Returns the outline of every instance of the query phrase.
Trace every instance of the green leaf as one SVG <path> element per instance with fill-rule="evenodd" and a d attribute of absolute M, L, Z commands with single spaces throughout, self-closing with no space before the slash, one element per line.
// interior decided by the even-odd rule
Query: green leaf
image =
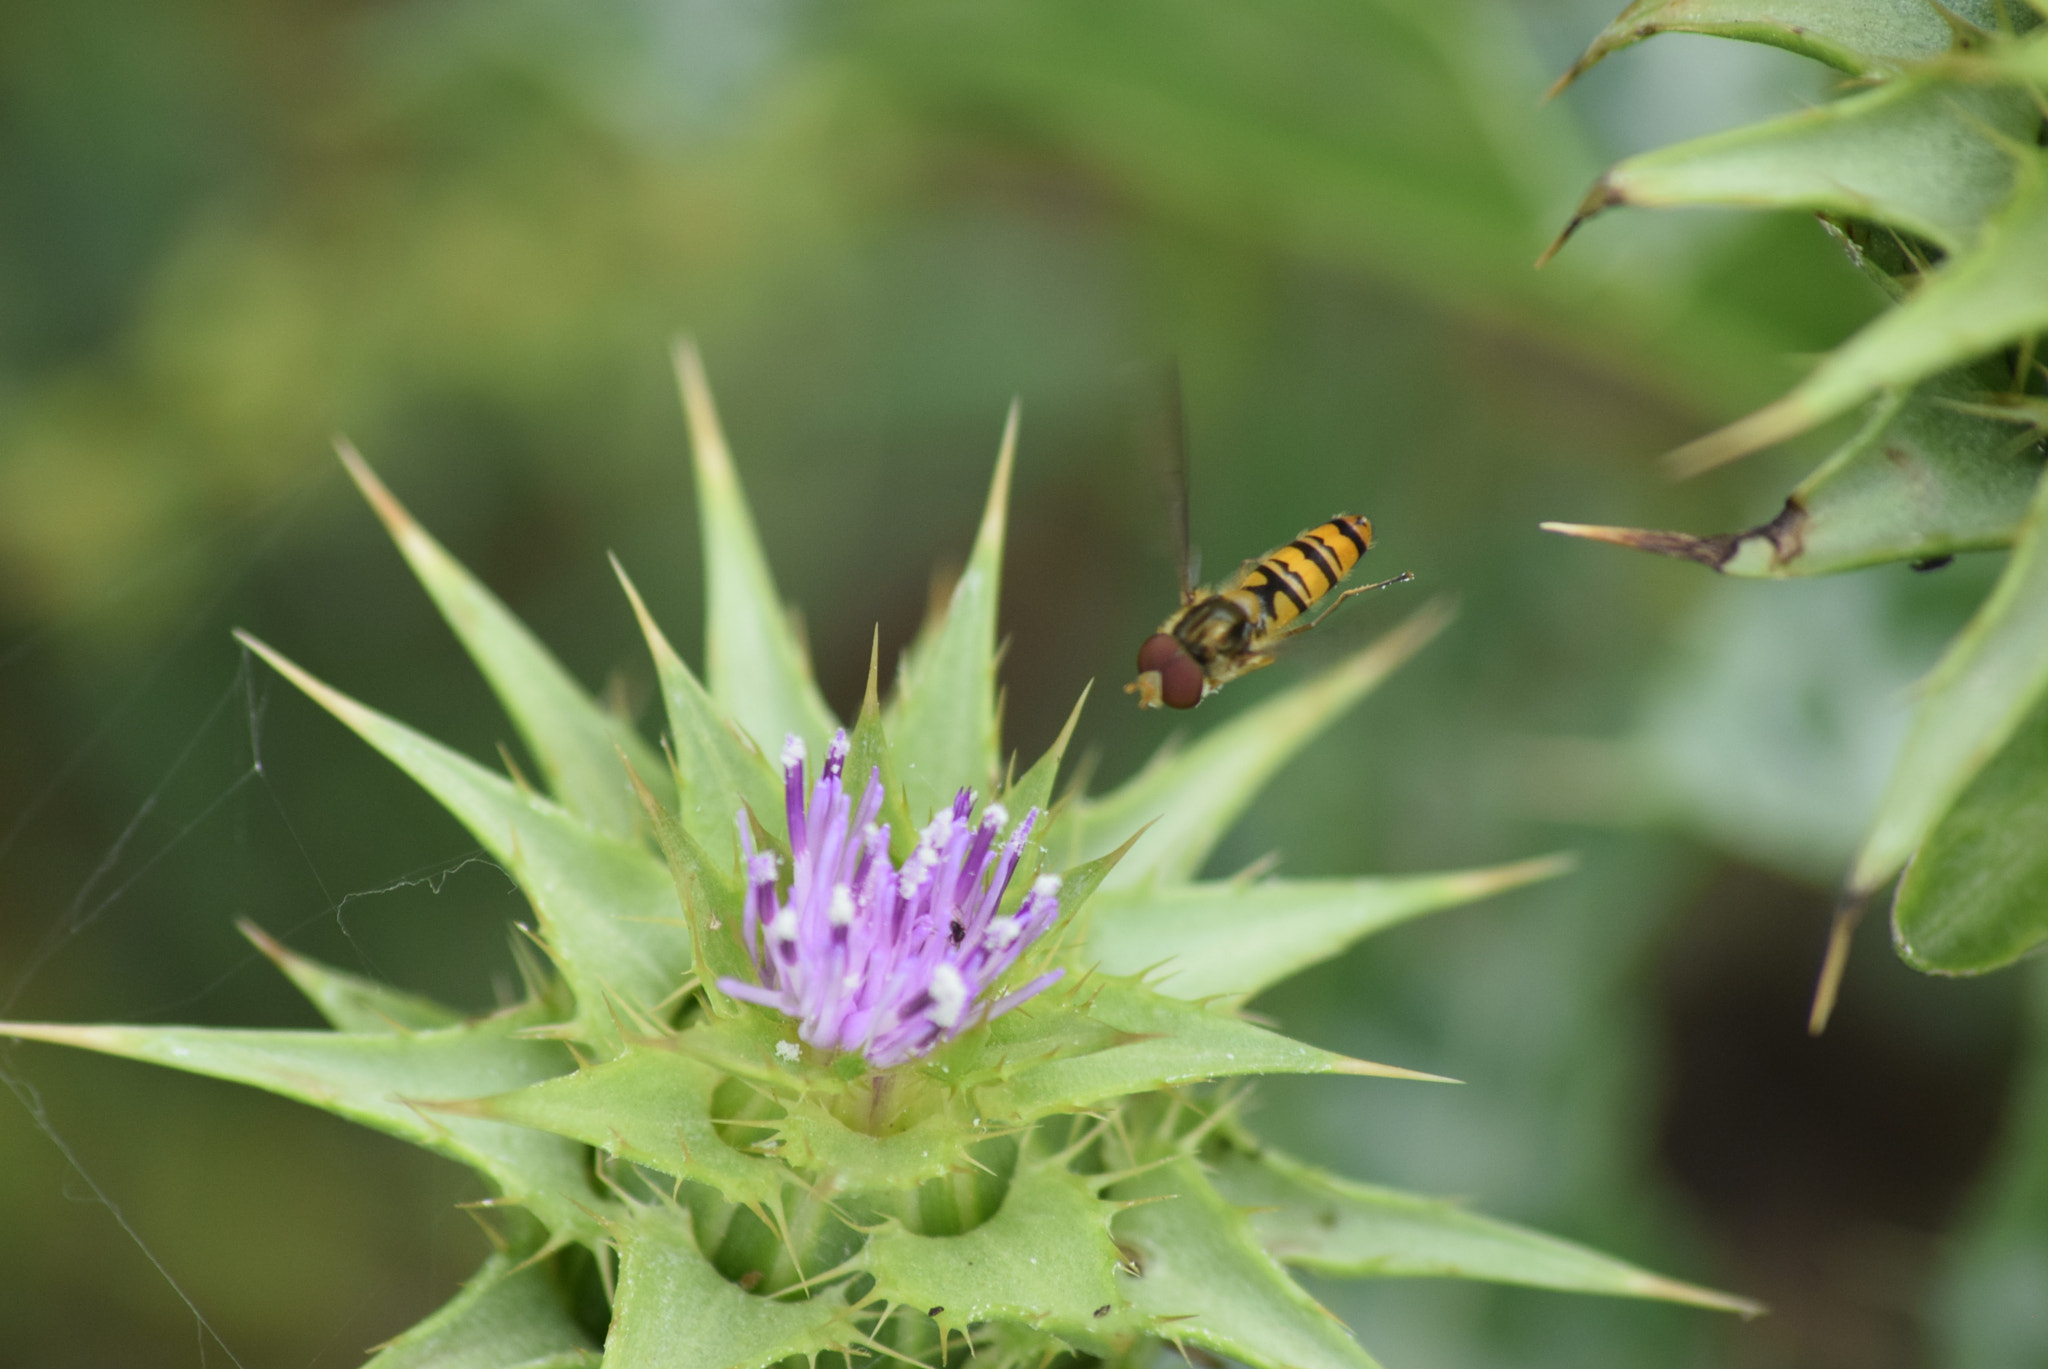
<path fill-rule="evenodd" d="M 1753 1315 L 1763 1310 L 1754 1302 L 1661 1277 L 1584 1247 L 1505 1222 L 1479 1216 L 1454 1203 L 1347 1181 L 1268 1149 L 1250 1149 L 1218 1139 L 1204 1151 L 1210 1179 L 1224 1199 L 1245 1212 L 1262 1247 L 1281 1261 L 1322 1275 L 1342 1277 L 1446 1277 L 1520 1284 L 1576 1292 L 1669 1300 Z"/>
<path fill-rule="evenodd" d="M 1609 54 L 1664 31 L 1703 34 L 1768 44 L 1809 57 L 1854 75 L 1878 74 L 1946 53 L 1956 44 L 1956 32 L 1930 0 L 1635 0 L 1595 38 L 1588 50 L 1553 88 L 1553 95 Z M 2024 12 L 2016 5 L 2000 5 L 1998 0 L 1950 0 L 1949 11 L 1984 29 L 1996 29 L 2001 11 L 2024 22 Z"/>
<path fill-rule="evenodd" d="M 1853 894 L 1868 895 L 1894 877 L 1991 757 L 2003 747 L 2048 688 L 2048 481 L 2040 482 L 2001 579 L 1923 685 L 1907 740 L 1849 879 Z"/>
<path fill-rule="evenodd" d="M 434 795 L 516 879 L 534 906 L 548 945 L 576 993 L 580 1027 L 587 1039 L 615 1044 L 618 1030 L 607 997 L 615 997 L 628 1011 L 649 1014 L 675 991 L 689 967 L 689 940 L 669 877 L 651 853 L 590 828 L 546 800 L 526 792 L 436 742 L 330 688 L 249 634 L 237 633 L 240 640 Z"/>
<path fill-rule="evenodd" d="M 1964 790 L 1916 852 L 1906 870 L 1894 903 L 1895 944 L 1901 957 L 1920 970 L 1948 974 L 1974 974 L 2005 967 L 2048 939 L 2048 704 L 2037 704 L 2032 714 Z"/>
<path fill-rule="evenodd" d="M 1423 914 L 1477 900 L 1519 885 L 1559 875 L 1571 867 L 1570 858 L 1550 857 L 1480 870 L 1401 878 L 1167 885 L 1108 891 L 1093 900 L 1083 955 L 1109 974 L 1134 974 L 1155 969 L 1151 985 L 1178 998 L 1249 997 L 1307 967 L 1334 956 L 1362 937 Z"/>
<path fill-rule="evenodd" d="M 801 736 L 816 756 L 838 726 L 818 691 L 796 631 L 779 598 L 723 434 L 696 348 L 687 340 L 677 345 L 675 361 L 691 438 L 707 578 L 707 675 L 711 696 L 766 754 L 777 753 L 787 735 Z"/>
<path fill-rule="evenodd" d="M 1183 1157 L 1112 1186 L 1107 1197 L 1138 1203 L 1116 1216 L 1113 1229 L 1117 1240 L 1134 1254 L 1141 1274 L 1118 1276 L 1130 1302 L 1159 1324 L 1157 1333 L 1173 1341 L 1198 1345 L 1256 1366 L 1291 1369 L 1369 1369 L 1374 1363 L 1340 1321 L 1309 1297 L 1260 1245 L 1245 1217 L 1215 1190 L 1192 1159 Z"/>
<path fill-rule="evenodd" d="M 780 777 L 752 740 L 734 726 L 669 644 L 616 557 L 612 564 L 630 601 L 655 663 L 669 727 L 681 822 L 699 847 L 710 853 L 730 854 L 737 860 L 737 815 L 743 805 L 751 807 L 762 822 L 779 831 L 784 822 Z"/>
<path fill-rule="evenodd" d="M 1928 273 L 1907 300 L 1882 314 L 1821 361 L 1805 379 L 1784 397 L 1740 420 L 1673 451 L 1666 460 L 1677 474 L 1693 474 L 1791 437 L 1857 406 L 1885 387 L 1910 385 L 2048 328 L 2048 152 L 2030 148 L 2021 158 L 2012 199 L 1988 223 L 1976 250 L 1955 255 Z"/>
<path fill-rule="evenodd" d="M 1109 1230 L 1115 1206 L 1094 1196 L 1087 1181 L 1053 1164 L 1024 1164 L 1012 1181 L 999 1211 L 973 1230 L 953 1236 L 918 1236 L 893 1223 L 871 1238 L 855 1263 L 876 1280 L 872 1297 L 930 1315 L 943 1328 L 964 1333 L 971 1323 L 998 1320 L 1026 1323 L 1073 1343 L 1100 1347 L 1108 1334 L 1127 1329 L 1126 1300 L 1113 1273 L 1120 1256 Z"/>
<path fill-rule="evenodd" d="M 253 923 L 243 919 L 237 924 L 242 933 L 293 982 L 327 1021 L 338 1031 L 366 1034 L 395 1033 L 451 1027 L 463 1021 L 463 1014 L 426 998 L 400 991 L 358 976 L 339 971 L 298 954 L 269 936 Z"/>
<path fill-rule="evenodd" d="M 0 1035 L 63 1044 L 237 1082 L 289 1097 L 424 1147 L 477 1169 L 556 1231 L 591 1232 L 590 1191 L 582 1151 L 574 1144 L 527 1129 L 420 1107 L 421 1102 L 472 1098 L 498 1093 L 567 1072 L 574 1062 L 560 1042 L 520 1038 L 517 1019 L 495 1018 L 432 1032 L 360 1034 L 167 1027 L 0 1023 Z"/>
<path fill-rule="evenodd" d="M 1314 677 L 1249 710 L 1178 752 L 1164 755 L 1114 792 L 1079 804 L 1060 824 L 1062 863 L 1109 849 L 1149 822 L 1155 824 L 1105 882 L 1105 889 L 1185 880 L 1197 873 L 1216 843 L 1277 770 L 1298 751 L 1437 634 L 1451 618 L 1449 605 L 1437 600 L 1371 644 Z"/>
<path fill-rule="evenodd" d="M 713 1123 L 712 1096 L 723 1076 L 717 1069 L 674 1050 L 633 1046 L 617 1059 L 549 1079 L 520 1090 L 477 1100 L 465 1110 L 473 1115 L 569 1138 L 675 1177 L 706 1183 L 731 1201 L 753 1206 L 775 1203 L 790 1175 L 783 1165 L 739 1150 L 718 1135 Z"/>
<path fill-rule="evenodd" d="M 633 839 L 640 813 L 624 778 L 619 750 L 646 776 L 659 776 L 652 752 L 628 724 L 604 711 L 515 616 L 414 520 L 349 444 L 338 445 L 343 463 L 499 699 L 546 778 L 549 790 L 570 812 L 621 839 Z"/>
<path fill-rule="evenodd" d="M 1019 407 L 1013 403 L 1007 418 L 985 511 L 972 551 L 943 615 L 930 623 L 902 659 L 896 692 L 886 722 L 912 815 L 930 815 L 966 786 L 986 797 L 995 785 L 999 761 L 996 712 L 996 621 L 1007 510 L 1019 421 Z"/>
<path fill-rule="evenodd" d="M 1830 574 L 1883 563 L 1920 560 L 2011 545 L 2042 470 L 2041 454 L 2016 424 L 1960 407 L 1985 396 L 1987 377 L 1977 368 L 1927 381 L 1906 394 L 1879 399 L 1864 427 L 1794 490 L 1776 518 L 1743 532 L 1703 537 L 1678 532 L 1547 522 L 1544 530 L 1694 561 L 1731 576 L 1781 578 Z"/>
<path fill-rule="evenodd" d="M 722 1277 L 698 1249 L 686 1214 L 660 1207 L 642 1208 L 613 1227 L 620 1263 L 613 1322 L 605 1349 L 604 1369 L 758 1369 L 781 1360 L 850 1346 L 855 1336 L 851 1315 L 836 1290 L 829 1290 L 807 1301 L 791 1302 L 751 1295 Z"/>
<path fill-rule="evenodd" d="M 1301 1043 L 1228 1014 L 1166 996 L 1129 981 L 1099 980 L 1083 985 L 1085 1019 L 1073 1012 L 1027 1004 L 990 1025 L 982 1050 L 988 1068 L 1003 1070 L 1005 1062 L 1026 1062 L 1008 1069 L 1004 1081 L 981 1088 L 974 1096 L 983 1116 L 994 1121 L 1028 1121 L 1057 1112 L 1077 1111 L 1121 1096 L 1215 1079 L 1250 1075 L 1335 1073 L 1445 1082 L 1441 1077 L 1345 1057 Z"/>
<path fill-rule="evenodd" d="M 527 1252 L 493 1254 L 450 1302 L 386 1345 L 369 1362 L 364 1369 L 598 1369 L 601 1356 L 569 1311 L 568 1299 L 550 1262 L 526 1263 Z"/>
<path fill-rule="evenodd" d="M 1960 84 L 1941 71 L 1904 77 L 1814 109 L 1647 152 L 1619 163 L 1600 178 L 1558 241 L 1602 210 L 1616 206 L 1653 207 L 1711 205 L 1804 210 L 1886 225 L 1916 235 L 1952 254 L 1976 247 L 1989 220 L 2011 197 L 2020 164 L 2040 116 L 2027 91 L 2014 85 L 1976 86 Z"/>

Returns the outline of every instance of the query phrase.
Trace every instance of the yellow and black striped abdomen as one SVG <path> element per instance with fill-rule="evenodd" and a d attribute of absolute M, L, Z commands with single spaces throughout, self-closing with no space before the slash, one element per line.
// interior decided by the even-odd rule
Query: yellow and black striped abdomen
<path fill-rule="evenodd" d="M 1343 513 L 1308 530 L 1288 544 L 1267 555 L 1245 574 L 1238 591 L 1256 597 L 1265 626 L 1284 627 L 1324 596 L 1349 573 L 1372 543 L 1372 529 L 1368 519 Z"/>

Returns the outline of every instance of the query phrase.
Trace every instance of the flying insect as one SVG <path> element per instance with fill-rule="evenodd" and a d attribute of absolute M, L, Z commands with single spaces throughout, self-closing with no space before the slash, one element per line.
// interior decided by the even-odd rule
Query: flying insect
<path fill-rule="evenodd" d="M 1272 663 L 1276 647 L 1322 623 L 1342 602 L 1365 592 L 1412 580 L 1412 572 L 1340 592 L 1314 618 L 1305 615 L 1336 588 L 1373 544 L 1373 529 L 1367 517 L 1340 513 L 1254 561 L 1246 561 L 1230 579 L 1211 590 L 1194 585 L 1186 493 L 1187 445 L 1177 370 L 1168 377 L 1167 429 L 1163 444 L 1172 492 L 1170 507 L 1176 533 L 1180 575 L 1180 605 L 1138 649 L 1138 677 L 1124 687 L 1146 708 L 1190 709 L 1230 681 Z"/>

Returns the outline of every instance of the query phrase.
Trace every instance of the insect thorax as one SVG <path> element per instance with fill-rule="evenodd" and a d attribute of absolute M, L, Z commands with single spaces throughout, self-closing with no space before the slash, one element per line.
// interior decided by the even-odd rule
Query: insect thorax
<path fill-rule="evenodd" d="M 1182 612 L 1169 629 L 1197 662 L 1206 665 L 1217 657 L 1238 654 L 1247 649 L 1252 629 L 1251 615 L 1235 596 L 1219 594 L 1200 599 Z"/>

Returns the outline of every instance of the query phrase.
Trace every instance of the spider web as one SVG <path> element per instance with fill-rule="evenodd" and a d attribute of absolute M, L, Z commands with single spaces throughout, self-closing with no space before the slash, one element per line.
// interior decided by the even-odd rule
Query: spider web
<path fill-rule="evenodd" d="M 271 1010 L 286 998 L 266 960 L 231 931 L 239 912 L 288 944 L 315 940 L 319 957 L 391 983 L 378 945 L 392 943 L 388 915 L 420 912 L 405 895 L 437 896 L 472 866 L 458 902 L 502 923 L 517 889 L 497 864 L 473 846 L 361 880 L 362 858 L 337 860 L 324 830 L 304 834 L 306 798 L 328 775 L 296 746 L 274 766 L 267 754 L 275 679 L 225 634 L 317 497 L 338 485 L 324 465 L 265 510 L 119 582 L 76 614 L 0 646 L 0 695 L 33 698 L 44 677 L 64 678 L 67 647 L 99 630 L 101 617 L 134 611 L 164 579 L 201 569 L 202 588 L 77 732 L 55 740 L 54 759 L 29 760 L 27 774 L 0 778 L 0 1020 L 39 1015 L 66 1021 L 109 1020 L 247 1026 L 312 1025 L 305 1009 Z M 148 1140 L 149 1118 L 130 1116 L 127 1135 L 87 1134 L 63 1118 L 47 1088 L 70 1064 L 27 1043 L 0 1042 L 0 1083 L 62 1162 L 62 1197 L 103 1210 L 192 1321 L 195 1363 L 248 1369 L 254 1335 L 205 1305 L 190 1274 L 149 1235 L 158 1196 L 106 1178 L 105 1156 Z M 393 1300 L 411 1305 L 418 1289 L 371 1287 L 352 1309 L 322 1309 L 335 1328 L 305 1365 L 359 1364 L 363 1345 L 403 1327 L 386 1323 Z M 451 1290 L 478 1243 L 471 1232 L 461 1254 L 442 1248 L 467 1176 L 440 1161 L 431 1161 L 436 1215 L 424 1234 L 428 1261 Z M 197 929 L 203 945 L 145 981 L 174 988 L 148 1002 L 95 982 L 95 970 L 108 963 L 132 981 L 135 945 L 181 947 Z M 241 894 L 190 905 L 194 865 Z M 246 1156 L 278 1143 L 259 1130 L 222 1133 Z M 97 1260 L 94 1276 L 107 1283 L 134 1277 L 126 1265 Z M 104 1101 L 106 1076 L 91 1072 L 70 1089 Z M 449 822 L 419 838 L 448 847 L 456 830 Z M 280 694 L 296 717 L 317 713 L 287 689 Z M 297 870 L 292 892 L 277 898 L 279 868 Z M 147 1314 L 138 1313 L 115 1334 L 148 1332 Z M 71 990 L 93 988 L 94 1003 L 81 1010 Z M 150 1363 L 175 1363 L 163 1346 L 151 1348 Z M 87 1232 L 78 1239 L 100 1254 L 108 1248 Z M 22 727 L 31 710 L 16 707 L 9 724 Z M 418 1271 L 397 1271 L 384 1281 L 397 1286 Z M 408 787 L 387 770 L 388 793 Z M 337 883 L 335 864 L 359 867 Z M 505 998 L 509 975 L 492 980 Z M 244 1247 L 235 1260 L 262 1256 Z"/>

